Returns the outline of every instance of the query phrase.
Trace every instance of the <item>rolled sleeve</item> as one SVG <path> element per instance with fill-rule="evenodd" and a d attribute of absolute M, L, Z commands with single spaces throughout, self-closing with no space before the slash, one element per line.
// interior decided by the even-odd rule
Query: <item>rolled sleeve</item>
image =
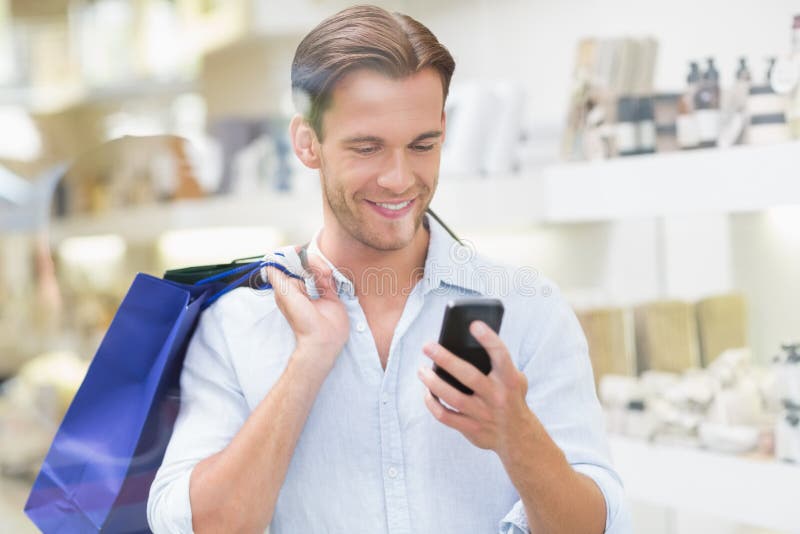
<path fill-rule="evenodd" d="M 612 466 L 601 407 L 596 394 L 592 369 L 585 337 L 574 312 L 554 285 L 545 325 L 523 345 L 523 355 L 528 358 L 521 367 L 529 382 L 527 403 L 542 423 L 550 436 L 563 452 L 573 469 L 591 478 L 601 490 L 606 504 L 606 533 L 626 534 L 632 531 L 621 479 Z M 504 521 L 509 527 L 501 532 L 529 532 L 523 504 L 518 501 Z"/>
<path fill-rule="evenodd" d="M 192 533 L 192 514 L 189 489 L 192 471 L 198 463 L 220 451 L 229 443 L 245 422 L 249 411 L 232 364 L 219 320 L 218 306 L 214 306 L 202 314 L 188 347 L 180 378 L 181 394 L 180 410 L 161 466 L 151 486 L 148 502 L 147 513 L 150 528 L 157 533 Z"/>
<path fill-rule="evenodd" d="M 501 520 L 499 534 L 529 534 L 530 532 L 523 502 L 519 499 L 506 516 Z"/>
<path fill-rule="evenodd" d="M 606 517 L 605 534 L 627 534 L 633 532 L 629 511 L 627 507 L 622 485 L 616 475 L 604 468 L 589 464 L 578 464 L 572 466 L 576 471 L 592 479 L 599 488 L 604 497 L 606 505 Z"/>

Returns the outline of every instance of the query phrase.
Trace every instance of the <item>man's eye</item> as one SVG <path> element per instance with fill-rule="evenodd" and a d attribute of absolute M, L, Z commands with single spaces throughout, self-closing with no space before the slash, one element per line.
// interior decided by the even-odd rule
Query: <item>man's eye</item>
<path fill-rule="evenodd" d="M 373 154 L 373 153 L 377 152 L 378 148 L 379 147 L 371 146 L 367 146 L 365 147 L 353 147 L 352 150 L 358 154 L 365 155 Z"/>
<path fill-rule="evenodd" d="M 432 150 L 434 146 L 433 144 L 429 144 L 427 145 L 415 145 L 414 144 L 413 149 L 419 152 L 426 152 Z"/>

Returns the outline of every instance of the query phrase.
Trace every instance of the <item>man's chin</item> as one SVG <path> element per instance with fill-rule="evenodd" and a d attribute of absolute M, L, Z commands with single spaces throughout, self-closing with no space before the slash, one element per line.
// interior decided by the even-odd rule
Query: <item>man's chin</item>
<path fill-rule="evenodd" d="M 372 233 L 367 240 L 367 245 L 377 250 L 386 251 L 394 251 L 403 249 L 407 247 L 412 243 L 420 228 L 422 219 L 418 217 L 413 220 L 413 227 L 409 229 L 406 222 L 402 227 L 389 229 L 384 232 Z"/>

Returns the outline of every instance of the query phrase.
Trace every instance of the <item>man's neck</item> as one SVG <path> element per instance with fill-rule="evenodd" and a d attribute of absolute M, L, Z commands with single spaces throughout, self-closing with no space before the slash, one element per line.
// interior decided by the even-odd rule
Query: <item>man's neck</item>
<path fill-rule="evenodd" d="M 318 245 L 321 252 L 347 277 L 353 281 L 356 297 L 372 297 L 376 296 L 391 297 L 407 296 L 423 275 L 430 236 L 429 230 L 422 223 L 409 245 L 399 250 L 384 251 L 369 247 L 347 235 L 336 235 L 336 230 L 329 230 L 330 226 L 325 226 L 320 234 Z"/>

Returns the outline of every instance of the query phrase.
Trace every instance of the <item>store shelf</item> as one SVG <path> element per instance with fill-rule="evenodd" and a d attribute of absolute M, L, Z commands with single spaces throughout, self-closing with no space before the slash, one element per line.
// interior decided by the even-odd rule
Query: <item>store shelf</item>
<path fill-rule="evenodd" d="M 115 233 L 133 242 L 151 241 L 167 230 L 203 227 L 267 225 L 277 226 L 301 238 L 304 234 L 309 235 L 322 223 L 320 191 L 313 190 L 305 193 L 271 193 L 186 200 L 121 209 L 99 215 L 78 215 L 53 221 L 51 228 L 51 239 L 56 242 L 68 237 Z M 441 181 L 432 207 L 452 228 L 470 230 L 485 228 L 489 219 L 492 227 L 527 227 L 538 219 L 538 211 L 534 206 L 536 181 L 519 177 L 489 179 L 480 178 L 446 179 Z"/>
<path fill-rule="evenodd" d="M 57 242 L 69 237 L 108 234 L 118 234 L 132 242 L 151 242 L 164 232 L 169 230 L 190 229 L 229 226 L 276 226 L 287 231 L 287 237 L 312 233 L 322 223 L 319 192 L 303 193 L 265 193 L 237 196 L 214 197 L 140 206 L 114 210 L 108 213 L 96 215 L 77 215 L 62 219 L 56 219 L 51 223 L 50 232 L 51 240 Z"/>
<path fill-rule="evenodd" d="M 800 203 L 800 141 L 778 145 L 697 151 L 634 157 L 600 162 L 552 165 L 540 172 L 517 176 L 441 178 L 432 207 L 452 228 L 467 231 L 491 229 L 526 229 L 537 223 L 564 223 L 609 221 L 637 217 L 663 216 L 688 213 L 738 213 Z M 296 229 L 316 227 L 321 221 L 319 191 L 304 194 L 261 193 L 247 196 L 217 197 L 124 209 L 103 216 L 74 216 L 53 224 L 53 237 L 57 240 L 67 236 L 117 233 L 133 240 L 149 240 L 164 230 L 208 226 L 267 224 Z"/>
<path fill-rule="evenodd" d="M 638 440 L 613 435 L 610 441 L 614 465 L 622 478 L 629 499 L 665 507 L 697 512 L 751 526 L 800 533 L 800 510 L 797 506 L 797 491 L 800 486 L 800 466 L 758 457 L 724 455 L 703 450 L 651 444 Z"/>
<path fill-rule="evenodd" d="M 544 202 L 543 219 L 549 222 L 585 222 L 691 213 L 731 213 L 755 211 L 777 206 L 800 203 L 800 141 L 766 146 L 739 146 L 726 149 L 711 149 L 630 157 L 598 162 L 557 165 L 545 169 L 542 179 Z"/>

